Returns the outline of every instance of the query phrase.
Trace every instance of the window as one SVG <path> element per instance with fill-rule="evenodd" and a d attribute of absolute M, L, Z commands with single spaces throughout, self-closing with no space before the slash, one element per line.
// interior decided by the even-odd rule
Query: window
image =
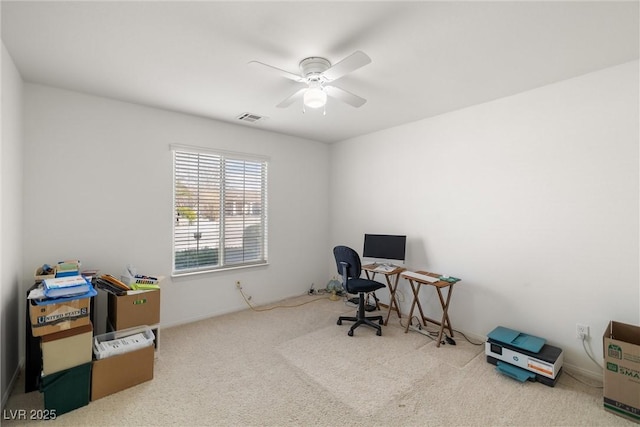
<path fill-rule="evenodd" d="M 174 200 L 175 216 L 173 228 L 173 274 L 209 271 L 222 268 L 262 264 L 267 263 L 267 210 L 266 200 L 267 178 L 267 163 L 265 159 L 258 159 L 243 155 L 172 147 L 174 156 Z"/>

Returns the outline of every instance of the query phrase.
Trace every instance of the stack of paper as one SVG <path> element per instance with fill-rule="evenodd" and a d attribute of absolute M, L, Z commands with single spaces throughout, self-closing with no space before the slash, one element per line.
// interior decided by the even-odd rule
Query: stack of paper
<path fill-rule="evenodd" d="M 145 330 L 145 331 L 124 337 L 104 341 L 100 341 L 100 337 L 94 337 L 94 353 L 97 359 L 101 359 L 132 351 L 152 345 L 155 337 L 153 333 L 149 330 Z"/>

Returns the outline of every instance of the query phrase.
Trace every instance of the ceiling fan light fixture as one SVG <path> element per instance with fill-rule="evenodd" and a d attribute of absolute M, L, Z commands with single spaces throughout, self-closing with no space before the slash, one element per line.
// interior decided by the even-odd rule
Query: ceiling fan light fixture
<path fill-rule="evenodd" d="M 357 51 L 333 65 L 326 58 L 318 57 L 308 57 L 299 62 L 300 74 L 296 74 L 258 61 L 252 61 L 248 64 L 259 65 L 298 83 L 306 83 L 308 87 L 302 87 L 275 106 L 278 108 L 285 108 L 302 99 L 303 103 L 302 112 L 307 108 L 319 109 L 324 107 L 326 115 L 327 98 L 331 97 L 357 108 L 365 104 L 367 100 L 331 84 L 334 81 L 370 63 L 371 59 L 361 51 Z"/>
<path fill-rule="evenodd" d="M 327 100 L 327 95 L 322 87 L 310 87 L 304 94 L 304 103 L 306 107 L 313 108 L 321 108 L 326 104 Z"/>

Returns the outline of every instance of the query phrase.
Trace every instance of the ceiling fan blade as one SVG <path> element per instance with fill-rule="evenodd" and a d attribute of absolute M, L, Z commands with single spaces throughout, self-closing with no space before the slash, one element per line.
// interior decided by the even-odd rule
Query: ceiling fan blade
<path fill-rule="evenodd" d="M 325 78 L 329 81 L 336 80 L 353 71 L 367 64 L 371 63 L 371 58 L 361 51 L 356 51 L 356 52 L 345 58 L 322 73 Z"/>
<path fill-rule="evenodd" d="M 285 99 L 276 106 L 276 107 L 281 108 L 286 108 L 299 99 L 302 99 L 304 93 L 308 88 L 305 87 L 300 89 Z"/>
<path fill-rule="evenodd" d="M 305 79 L 301 76 L 273 66 L 257 61 L 251 61 L 247 64 L 252 65 L 257 65 L 262 67 L 266 67 L 268 69 L 277 73 L 281 76 L 299 82 L 305 82 Z"/>
<path fill-rule="evenodd" d="M 367 100 L 349 92 L 340 88 L 333 86 L 324 86 L 327 95 L 340 100 L 356 108 L 360 107 L 365 104 Z"/>

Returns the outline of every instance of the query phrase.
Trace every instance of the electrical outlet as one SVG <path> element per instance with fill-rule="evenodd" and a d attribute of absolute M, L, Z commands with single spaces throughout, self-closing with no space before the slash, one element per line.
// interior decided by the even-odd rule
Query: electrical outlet
<path fill-rule="evenodd" d="M 576 323 L 576 338 L 582 340 L 586 340 L 589 336 L 589 326 L 587 325 L 582 324 L 578 323 L 577 325 Z"/>

